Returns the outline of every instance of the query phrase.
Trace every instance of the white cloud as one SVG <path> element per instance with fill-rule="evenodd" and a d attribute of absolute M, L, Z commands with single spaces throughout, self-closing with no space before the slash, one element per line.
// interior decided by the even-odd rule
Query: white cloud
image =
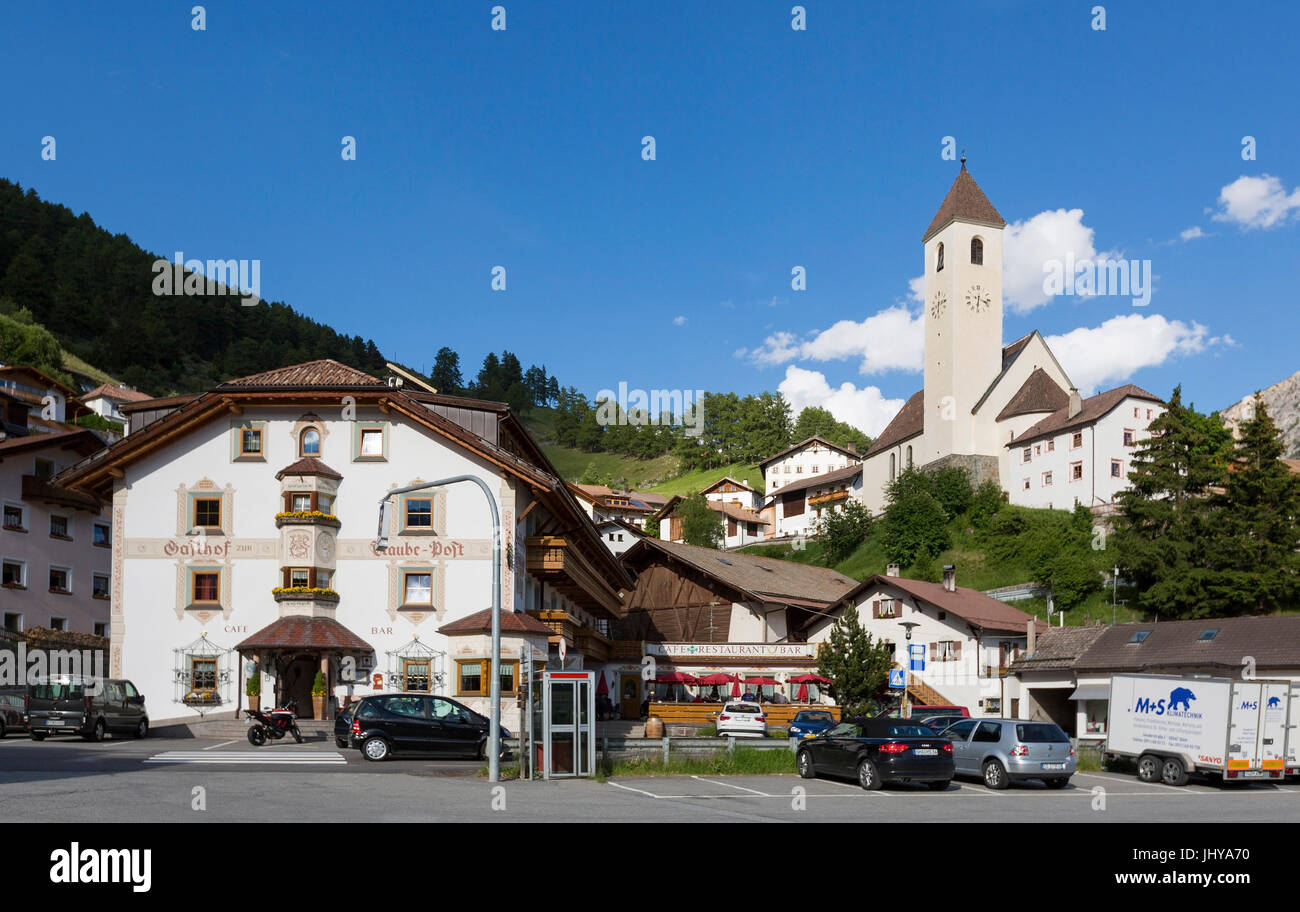
<path fill-rule="evenodd" d="M 825 361 L 861 358 L 859 370 L 861 374 L 873 374 L 891 370 L 919 371 L 924 365 L 924 323 L 921 314 L 914 315 L 907 307 L 898 305 L 879 312 L 861 321 L 841 320 L 827 329 L 815 332 L 807 339 L 801 340 L 791 332 L 779 331 L 768 336 L 761 347 L 750 353 L 753 360 L 762 365 L 777 365 L 797 359 Z"/>
<path fill-rule="evenodd" d="M 1098 253 L 1094 246 L 1094 230 L 1082 224 L 1083 210 L 1069 209 L 1046 210 L 1028 219 L 1008 224 L 1004 233 L 1003 276 L 1003 294 L 1005 306 L 1014 313 L 1027 313 L 1048 303 L 1052 296 L 1044 291 L 1045 265 L 1051 262 L 1065 262 L 1071 253 L 1075 262 L 1117 255 L 1112 251 Z"/>
<path fill-rule="evenodd" d="M 1243 176 L 1222 188 L 1218 200 L 1221 210 L 1212 217 L 1217 221 L 1230 222 L 1248 229 L 1260 228 L 1267 229 L 1279 226 L 1300 211 L 1300 186 L 1288 194 L 1279 178 L 1265 174 L 1259 177 Z"/>
<path fill-rule="evenodd" d="M 1133 314 L 1113 317 L 1096 327 L 1081 327 L 1061 335 L 1048 336 L 1046 341 L 1068 375 L 1084 395 L 1090 395 L 1102 386 L 1126 380 L 1141 368 L 1158 366 L 1175 357 L 1199 353 L 1208 347 L 1225 341 L 1230 337 L 1208 337 L 1208 328 L 1196 322 L 1171 321 L 1158 314 L 1143 315 Z"/>
<path fill-rule="evenodd" d="M 673 319 L 673 325 L 678 326 L 684 326 L 687 322 L 687 318 L 683 315 L 679 315 Z"/>
<path fill-rule="evenodd" d="M 790 403 L 795 416 L 805 407 L 815 406 L 827 409 L 836 418 L 854 426 L 873 437 L 879 434 L 904 404 L 903 399 L 887 399 L 876 386 L 858 388 L 848 381 L 833 389 L 821 372 L 806 370 L 792 365 L 787 367 L 785 379 L 778 385 L 778 390 Z"/>
<path fill-rule="evenodd" d="M 1206 237 L 1206 235 L 1199 226 L 1194 226 L 1185 230 L 1180 233 L 1180 238 L 1184 241 Z"/>

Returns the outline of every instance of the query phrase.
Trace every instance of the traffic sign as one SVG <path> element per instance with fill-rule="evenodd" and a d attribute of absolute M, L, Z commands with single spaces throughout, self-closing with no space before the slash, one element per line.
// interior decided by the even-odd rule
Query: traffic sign
<path fill-rule="evenodd" d="M 905 669 L 889 669 L 889 689 L 905 689 Z"/>
<path fill-rule="evenodd" d="M 910 671 L 925 671 L 925 656 L 926 648 L 925 644 L 913 644 L 909 646 L 910 666 Z"/>

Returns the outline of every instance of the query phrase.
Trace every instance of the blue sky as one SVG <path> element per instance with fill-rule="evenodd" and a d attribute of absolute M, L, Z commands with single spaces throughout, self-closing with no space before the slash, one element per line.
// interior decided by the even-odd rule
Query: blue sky
<path fill-rule="evenodd" d="M 206 3 L 206 31 L 191 30 L 190 3 L 24 4 L 7 9 L 0 37 L 0 71 L 10 89 L 0 129 L 0 173 L 162 255 L 261 259 L 261 293 L 346 332 L 373 337 L 387 355 L 424 369 L 442 344 L 458 350 L 471 376 L 488 350 L 508 349 L 591 395 L 604 386 L 788 392 L 798 405 L 825 402 L 872 433 L 921 382 L 914 350 L 921 310 L 908 284 L 922 272 L 921 236 L 958 170 L 940 155 L 945 135 L 967 150 L 970 170 L 1017 235 L 1019 285 L 1033 286 L 1043 256 L 1066 247 L 1150 261 L 1156 278 L 1149 307 L 1113 296 L 1009 300 L 1003 333 L 1008 342 L 1035 328 L 1054 337 L 1067 372 L 1086 389 L 1132 381 L 1164 396 L 1178 382 L 1200 407 L 1221 407 L 1295 372 L 1297 242 L 1300 238 L 1300 119 L 1295 108 L 1297 5 L 1261 2 L 1248 13 L 1218 2 L 1106 3 L 1106 30 L 1092 29 L 1092 3 L 991 0 L 917 4 L 809 1 L 806 32 L 791 30 L 791 2 L 504 2 L 507 30 L 491 30 L 491 3 Z M 807 291 L 790 289 L 791 266 L 807 268 Z M 507 268 L 507 291 L 491 291 L 491 268 Z M 57 160 L 41 160 L 41 138 L 56 137 Z M 356 137 L 357 160 L 341 160 L 343 136 Z M 1257 160 L 1242 160 L 1242 136 L 1257 140 Z M 641 159 L 644 135 L 656 138 L 656 161 Z"/>

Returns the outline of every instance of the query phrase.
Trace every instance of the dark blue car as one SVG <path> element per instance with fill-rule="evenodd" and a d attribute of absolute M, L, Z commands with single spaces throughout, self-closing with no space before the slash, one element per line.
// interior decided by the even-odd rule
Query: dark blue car
<path fill-rule="evenodd" d="M 836 723 L 830 712 L 815 710 L 804 710 L 797 713 L 791 723 L 788 730 L 788 738 L 803 739 L 815 737 L 819 734 L 832 728 Z"/>

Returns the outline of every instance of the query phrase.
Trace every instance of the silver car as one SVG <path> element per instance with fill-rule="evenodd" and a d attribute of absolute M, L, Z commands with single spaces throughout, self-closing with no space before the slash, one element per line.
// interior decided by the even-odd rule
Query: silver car
<path fill-rule="evenodd" d="M 1054 723 L 1012 719 L 995 718 L 991 719 L 965 719 L 945 729 L 943 735 L 952 741 L 956 776 L 979 776 L 990 789 L 1005 789 L 1015 782 L 1030 779 L 1042 780 L 1049 788 L 1064 788 L 1077 769 L 1077 755 L 1067 734 Z"/>

